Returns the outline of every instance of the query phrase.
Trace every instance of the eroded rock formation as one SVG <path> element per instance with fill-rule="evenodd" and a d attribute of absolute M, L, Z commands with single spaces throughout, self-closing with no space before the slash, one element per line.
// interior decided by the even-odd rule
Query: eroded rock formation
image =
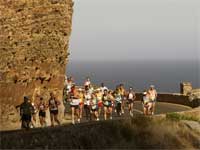
<path fill-rule="evenodd" d="M 10 123 L 16 121 L 15 113 L 16 114 L 15 106 L 22 102 L 24 95 L 28 95 L 32 98 L 32 102 L 36 100 L 37 95 L 41 95 L 48 100 L 49 92 L 54 90 L 60 100 L 62 97 L 63 84 L 68 55 L 69 37 L 70 37 L 72 20 L 73 6 L 72 0 L 0 0 L 0 102 L 1 104 L 0 111 L 1 127 L 5 122 Z"/>

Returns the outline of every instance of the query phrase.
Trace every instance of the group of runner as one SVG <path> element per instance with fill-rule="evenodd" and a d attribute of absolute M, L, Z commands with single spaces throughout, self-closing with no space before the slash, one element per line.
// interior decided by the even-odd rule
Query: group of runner
<path fill-rule="evenodd" d="M 98 121 L 100 120 L 100 116 L 103 115 L 104 120 L 111 119 L 112 119 L 113 115 L 113 112 L 116 112 L 118 116 L 120 116 L 124 114 L 125 106 L 127 103 L 130 116 L 133 116 L 133 110 L 134 102 L 136 98 L 136 95 L 131 86 L 127 92 L 123 84 L 116 86 L 115 90 L 109 90 L 102 82 L 100 87 L 96 88 L 93 87 L 91 83 L 90 78 L 87 78 L 82 87 L 76 87 L 72 77 L 68 77 L 70 78 L 66 78 L 65 83 L 64 97 L 65 104 L 70 104 L 72 116 L 72 124 L 75 124 L 75 122 L 80 122 L 83 117 L 83 113 L 85 112 L 86 121 L 87 120 L 94 120 Z M 144 114 L 147 115 L 153 115 L 155 110 L 155 104 L 157 96 L 157 93 L 154 87 L 155 86 L 150 86 L 150 89 L 149 89 L 143 93 L 142 103 L 143 105 Z"/>
<path fill-rule="evenodd" d="M 123 115 L 125 111 L 125 105 L 128 104 L 129 115 L 133 117 L 134 103 L 136 98 L 136 94 L 131 86 L 127 92 L 123 84 L 117 85 L 114 90 L 108 89 L 102 82 L 100 87 L 93 87 L 91 83 L 90 78 L 87 78 L 82 87 L 77 87 L 74 82 L 72 77 L 70 77 L 65 79 L 65 87 L 63 91 L 63 102 L 65 106 L 65 109 L 67 109 L 67 105 L 69 104 L 71 108 L 71 112 L 72 124 L 76 122 L 80 123 L 84 115 L 87 120 L 94 120 L 99 121 L 103 115 L 104 120 L 111 119 L 113 118 L 113 111 L 119 116 Z M 46 112 L 48 108 L 50 113 L 51 126 L 54 126 L 54 121 L 60 126 L 60 122 L 58 118 L 58 111 L 59 111 L 58 107 L 62 102 L 58 100 L 53 92 L 51 92 L 47 104 L 43 97 L 38 96 L 39 98 L 38 103 L 34 104 L 28 96 L 24 96 L 24 102 L 15 108 L 20 108 L 21 123 L 21 128 L 25 128 L 27 129 L 31 127 L 35 127 L 36 121 L 36 115 L 40 116 L 39 117 L 39 121 L 42 128 L 47 126 L 46 119 Z M 154 86 L 150 86 L 150 89 L 146 90 L 143 94 L 142 103 L 143 105 L 144 115 L 153 115 L 155 110 L 155 104 L 157 96 L 157 93 Z"/>
<path fill-rule="evenodd" d="M 24 98 L 24 102 L 16 107 L 18 110 L 18 108 L 20 109 L 21 123 L 21 128 L 23 129 L 27 129 L 35 127 L 36 121 L 36 117 L 37 113 L 39 116 L 39 120 L 41 127 L 45 127 L 47 126 L 46 119 L 46 110 L 49 109 L 50 114 L 51 126 L 54 126 L 54 122 L 55 122 L 59 125 L 60 125 L 60 121 L 58 119 L 58 107 L 60 104 L 59 100 L 57 100 L 54 93 L 52 92 L 50 93 L 50 97 L 48 103 L 48 104 L 44 101 L 43 97 L 39 97 L 39 102 L 36 104 L 32 103 L 30 97 L 26 96 Z"/>

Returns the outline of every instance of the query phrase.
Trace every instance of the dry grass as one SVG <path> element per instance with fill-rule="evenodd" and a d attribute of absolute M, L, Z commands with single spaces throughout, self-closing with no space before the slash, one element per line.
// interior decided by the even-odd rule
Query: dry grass
<path fill-rule="evenodd" d="M 165 119 L 149 118 L 140 116 L 129 120 L 131 119 L 124 120 L 101 122 L 97 123 L 97 122 L 87 124 L 83 124 L 72 126 L 65 126 L 53 128 L 41 129 L 37 129 L 30 131 L 26 133 L 16 132 L 5 134 L 6 133 L 1 134 L 1 141 L 2 143 L 1 148 L 54 148 L 70 148 L 74 149 L 81 148 L 85 149 L 92 148 L 98 149 L 107 148 L 126 148 L 149 149 L 194 149 L 200 148 L 200 134 L 190 129 L 182 123 Z M 26 138 L 19 143 L 17 139 L 24 136 L 25 134 Z M 9 141 L 13 141 L 11 146 Z"/>

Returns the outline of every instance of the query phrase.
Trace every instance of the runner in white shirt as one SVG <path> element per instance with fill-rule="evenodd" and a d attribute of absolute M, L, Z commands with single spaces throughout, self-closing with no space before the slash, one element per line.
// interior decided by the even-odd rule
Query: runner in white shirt
<path fill-rule="evenodd" d="M 101 83 L 101 85 L 100 89 L 103 94 L 105 90 L 109 90 L 108 89 L 104 84 L 105 83 Z"/>
<path fill-rule="evenodd" d="M 143 108 L 144 115 L 149 115 L 150 113 L 151 108 L 152 110 L 152 104 L 150 100 L 150 95 L 148 91 L 146 91 L 148 92 L 144 91 L 142 100 Z"/>
<path fill-rule="evenodd" d="M 88 86 L 92 85 L 91 84 L 90 78 L 88 76 L 84 84 L 85 87 Z"/>
<path fill-rule="evenodd" d="M 151 112 L 153 116 L 155 112 L 155 105 L 157 97 L 157 92 L 154 85 L 151 85 L 149 91 L 148 89 L 150 99 L 152 103 L 152 110 L 151 111 L 153 112 Z"/>
<path fill-rule="evenodd" d="M 67 80 L 67 84 L 66 82 L 68 92 L 71 92 L 72 85 L 74 84 L 72 77 L 69 77 Z"/>
<path fill-rule="evenodd" d="M 91 107 L 91 115 L 93 115 L 94 116 L 96 121 L 99 121 L 98 107 L 98 102 L 97 98 L 95 94 L 92 94 L 91 97 L 90 105 Z"/>
<path fill-rule="evenodd" d="M 70 98 L 70 103 L 72 114 L 72 124 L 75 124 L 75 114 L 77 118 L 77 122 L 80 123 L 80 118 L 79 107 L 80 99 L 79 94 L 75 85 L 74 84 L 73 89 Z"/>

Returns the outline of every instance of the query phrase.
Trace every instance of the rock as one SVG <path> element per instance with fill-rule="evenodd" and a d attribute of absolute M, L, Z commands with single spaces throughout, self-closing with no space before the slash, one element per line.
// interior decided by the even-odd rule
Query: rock
<path fill-rule="evenodd" d="M 196 99 L 200 99 L 200 89 L 193 89 L 189 94 L 189 98 L 191 101 Z"/>
<path fill-rule="evenodd" d="M 0 53 L 0 101 L 1 105 L 6 107 L 0 107 L 0 116 L 1 121 L 6 122 L 6 118 L 10 118 L 7 124 L 13 120 L 15 120 L 12 115 L 9 115 L 10 111 L 5 108 L 12 106 L 15 106 L 21 103 L 24 95 L 29 95 L 33 101 L 37 99 L 33 96 L 36 89 L 40 89 L 40 92 L 46 95 L 51 91 L 57 90 L 57 95 L 61 101 L 62 99 L 62 92 L 64 84 L 64 79 L 68 55 L 69 38 L 71 31 L 72 16 L 73 10 L 73 4 L 72 0 L 0 0 Z M 45 98 L 46 102 L 48 100 L 46 96 Z"/>
<path fill-rule="evenodd" d="M 196 121 L 184 120 L 180 121 L 182 122 L 186 125 L 191 129 L 192 129 L 200 133 L 200 123 Z"/>

